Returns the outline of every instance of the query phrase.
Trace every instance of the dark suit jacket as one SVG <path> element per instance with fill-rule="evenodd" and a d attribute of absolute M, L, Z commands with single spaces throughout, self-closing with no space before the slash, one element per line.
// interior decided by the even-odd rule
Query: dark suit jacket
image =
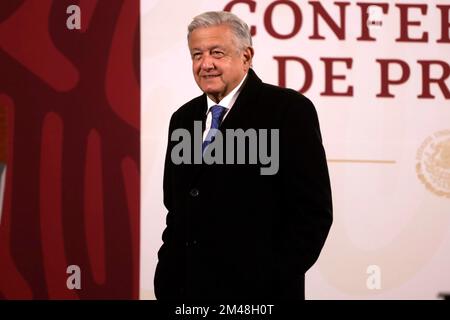
<path fill-rule="evenodd" d="M 327 237 L 332 221 L 332 204 L 329 177 L 316 111 L 311 101 L 297 92 L 263 83 L 250 68 L 248 77 L 237 100 L 219 129 L 225 133 L 224 129 L 279 129 L 279 171 L 274 175 L 260 175 L 261 164 L 173 164 L 170 157 L 173 146 L 179 142 L 170 142 L 171 133 L 178 128 L 188 129 L 193 134 L 194 120 L 205 122 L 207 107 L 205 94 L 190 101 L 177 110 L 171 117 L 164 175 L 164 203 L 168 211 L 166 222 L 167 226 L 163 233 L 163 244 L 159 251 L 154 283 L 156 299 L 205 299 L 304 299 L 304 274 L 316 261 Z"/>

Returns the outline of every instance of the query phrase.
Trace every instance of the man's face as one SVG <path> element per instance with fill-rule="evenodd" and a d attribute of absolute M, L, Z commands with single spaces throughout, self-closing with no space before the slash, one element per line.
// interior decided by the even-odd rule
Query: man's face
<path fill-rule="evenodd" d="M 236 87 L 244 77 L 250 67 L 254 49 L 250 48 L 239 50 L 236 39 L 229 26 L 225 25 L 216 26 L 196 29 L 190 34 L 189 41 L 189 47 L 192 59 L 193 72 L 195 80 L 202 91 L 206 93 L 213 101 L 218 102 Z"/>

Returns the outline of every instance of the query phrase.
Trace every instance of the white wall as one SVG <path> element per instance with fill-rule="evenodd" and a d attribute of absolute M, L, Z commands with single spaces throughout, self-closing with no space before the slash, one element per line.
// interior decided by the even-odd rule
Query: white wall
<path fill-rule="evenodd" d="M 277 39 L 268 34 L 263 23 L 265 11 L 272 1 L 257 1 L 256 12 L 251 14 L 248 6 L 240 4 L 232 10 L 249 24 L 256 25 L 254 70 L 266 82 L 278 84 L 278 67 L 274 56 L 296 56 L 305 59 L 313 68 L 313 83 L 305 94 L 315 103 L 318 113 L 332 181 L 334 208 L 334 224 L 319 261 L 307 274 L 307 299 L 436 299 L 439 292 L 450 291 L 450 202 L 450 104 L 436 84 L 431 86 L 432 99 L 418 99 L 422 91 L 423 73 L 418 60 L 439 60 L 448 65 L 450 61 L 450 43 L 436 43 L 441 36 L 441 15 L 435 4 L 450 5 L 447 1 L 413 1 L 427 6 L 427 13 L 422 15 L 418 9 L 411 9 L 408 19 L 421 21 L 421 26 L 409 26 L 409 37 L 418 38 L 428 31 L 429 42 L 423 43 L 394 41 L 400 34 L 400 13 L 395 4 L 404 4 L 411 1 L 383 1 L 389 5 L 388 14 L 371 17 L 382 21 L 382 27 L 370 29 L 375 42 L 357 41 L 361 31 L 361 11 L 354 0 L 346 7 L 346 40 L 338 40 L 322 19 L 318 25 L 325 40 L 311 40 L 313 25 L 312 6 L 305 1 L 295 1 L 302 13 L 303 21 L 299 34 L 287 40 Z M 153 299 L 153 279 L 166 213 L 162 200 L 162 175 L 169 117 L 178 107 L 200 93 L 192 76 L 186 38 L 186 28 L 192 17 L 204 11 L 222 10 L 229 1 L 185 1 L 141 0 L 142 150 L 141 297 Z M 411 74 L 404 84 L 389 87 L 395 98 L 376 98 L 380 91 L 381 71 L 376 59 L 400 59 L 408 64 Z M 342 62 L 335 65 L 335 74 L 345 74 L 345 80 L 335 80 L 335 91 L 346 91 L 348 86 L 353 86 L 353 97 L 323 96 L 325 82 L 323 58 L 338 58 L 351 58 L 353 62 L 350 70 Z M 273 11 L 272 23 L 277 32 L 287 34 L 293 27 L 292 9 L 282 4 Z M 303 71 L 298 63 L 287 64 L 287 86 L 298 90 L 302 85 Z M 339 22 L 339 11 L 332 1 L 320 1 L 331 16 Z M 440 77 L 443 69 L 435 64 L 431 69 L 431 77 Z M 392 80 L 401 77 L 399 66 L 392 66 Z M 379 272 L 380 288 L 369 289 L 377 284 L 376 274 L 369 274 Z M 450 78 L 446 78 L 445 85 L 450 88 Z"/>

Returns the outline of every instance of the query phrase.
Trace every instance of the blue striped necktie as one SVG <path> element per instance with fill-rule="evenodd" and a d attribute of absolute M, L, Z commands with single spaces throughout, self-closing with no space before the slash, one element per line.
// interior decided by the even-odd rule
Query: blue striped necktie
<path fill-rule="evenodd" d="M 226 110 L 226 108 L 222 106 L 218 105 L 213 105 L 210 110 L 212 114 L 212 120 L 210 129 L 202 145 L 202 152 L 204 153 L 205 150 L 208 145 L 214 141 L 214 137 L 218 129 L 223 117 L 224 113 Z"/>

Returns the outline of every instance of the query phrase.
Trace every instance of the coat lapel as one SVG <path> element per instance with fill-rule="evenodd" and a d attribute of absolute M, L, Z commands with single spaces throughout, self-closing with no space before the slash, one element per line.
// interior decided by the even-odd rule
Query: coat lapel
<path fill-rule="evenodd" d="M 239 128 L 246 129 L 250 120 L 257 108 L 257 104 L 258 92 L 262 83 L 255 73 L 251 68 L 248 72 L 248 76 L 245 83 L 243 88 L 240 93 L 237 100 L 220 126 L 219 129 L 223 130 L 228 129 L 237 129 Z"/>

